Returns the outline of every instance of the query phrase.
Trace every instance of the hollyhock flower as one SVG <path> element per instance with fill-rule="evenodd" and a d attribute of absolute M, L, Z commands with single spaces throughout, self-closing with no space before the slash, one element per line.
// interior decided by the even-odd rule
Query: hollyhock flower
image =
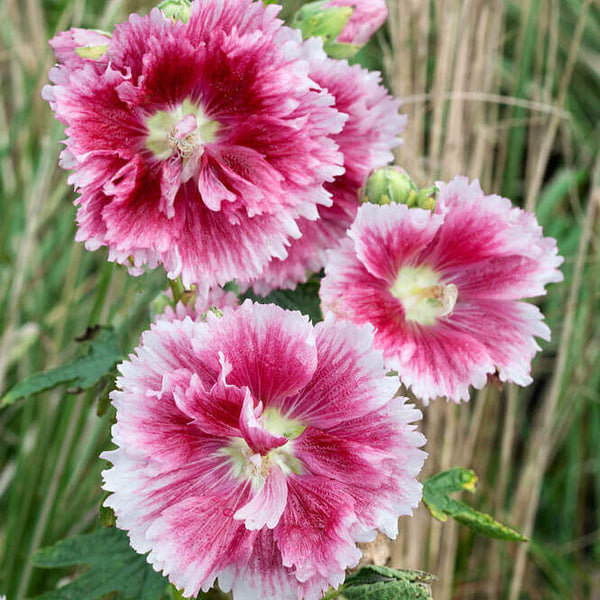
<path fill-rule="evenodd" d="M 318 271 L 325 265 L 325 251 L 335 245 L 345 234 L 355 217 L 359 204 L 359 190 L 369 172 L 393 160 L 392 149 L 401 143 L 400 135 L 406 126 L 407 116 L 399 114 L 400 100 L 392 98 L 381 84 L 380 73 L 369 72 L 357 65 L 349 66 L 347 61 L 333 60 L 313 52 L 310 64 L 310 76 L 321 86 L 334 96 L 336 109 L 349 116 L 343 130 L 333 138 L 344 155 L 345 172 L 324 187 L 332 194 L 333 206 L 319 208 L 319 219 L 313 222 L 303 218 L 299 224 L 302 237 L 293 241 L 284 260 L 273 259 L 258 280 L 252 284 L 257 293 L 265 294 L 275 288 L 293 288 L 300 282 L 305 282 L 309 273 Z"/>
<path fill-rule="evenodd" d="M 367 43 L 375 32 L 383 25 L 387 18 L 388 12 L 385 0 L 328 0 L 325 4 L 325 8 L 349 6 L 355 9 L 336 41 L 340 43 L 344 43 L 361 46 Z"/>
<path fill-rule="evenodd" d="M 57 36 L 52 43 L 62 64 L 50 71 L 54 86 L 46 86 L 43 93 L 60 121 L 66 124 L 68 137 L 60 165 L 74 171 L 69 180 L 81 194 L 77 201 L 78 241 L 84 241 L 88 250 L 109 247 L 109 260 L 130 265 L 134 274 L 162 263 L 171 279 L 181 275 L 186 288 L 195 283 L 205 290 L 236 278 L 256 278 L 272 257 L 284 258 L 290 239 L 300 236 L 296 220 L 318 218 L 317 206 L 332 204 L 323 184 L 343 172 L 342 159 L 331 136 L 341 130 L 345 117 L 332 107 L 333 99 L 308 76 L 307 52 L 299 32 L 283 26 L 276 16 L 279 8 L 248 0 L 197 0 L 192 3 L 189 22 L 175 21 L 154 8 L 149 16 L 131 15 L 128 22 L 117 25 L 105 51 L 91 58 L 74 51 L 81 41 L 76 30 Z M 311 44 L 309 52 L 322 53 L 319 44 Z"/>
<path fill-rule="evenodd" d="M 216 579 L 223 590 L 232 590 L 234 600 L 317 600 L 326 588 L 342 583 L 346 568 L 357 564 L 361 554 L 354 543 L 373 539 L 376 528 L 393 537 L 397 534 L 397 516 L 409 514 L 419 501 L 422 488 L 415 478 L 426 456 L 419 448 L 425 441 L 411 423 L 421 417 L 419 411 L 394 394 L 398 383 L 386 376 L 381 354 L 373 349 L 371 328 L 333 322 L 331 318 L 313 327 L 306 316 L 274 306 L 246 303 L 236 309 L 224 309 L 221 319 L 209 312 L 205 322 L 160 320 L 143 334 L 141 344 L 122 366 L 117 390 L 111 396 L 118 415 L 112 437 L 118 449 L 102 455 L 114 465 L 104 473 L 104 488 L 112 493 L 105 503 L 114 509 L 119 527 L 128 531 L 132 546 L 140 553 L 149 552 L 148 561 L 189 597 L 212 587 Z"/>
<path fill-rule="evenodd" d="M 165 320 L 169 321 L 182 320 L 189 316 L 192 320 L 203 320 L 207 312 L 212 308 L 221 310 L 227 307 L 236 307 L 239 303 L 239 299 L 233 292 L 227 291 L 219 287 L 210 289 L 207 294 L 202 294 L 194 292 L 186 292 L 187 297 L 177 302 L 173 307 L 173 293 L 171 289 L 167 290 L 160 295 L 155 302 L 159 309 L 154 320 Z"/>
<path fill-rule="evenodd" d="M 383 350 L 386 363 L 416 395 L 425 401 L 444 395 L 455 401 L 467 400 L 469 385 L 482 389 L 489 375 L 496 373 L 500 380 L 525 385 L 531 383 L 530 363 L 539 348 L 534 337 L 549 339 L 550 333 L 537 306 L 518 300 L 545 294 L 545 284 L 562 280 L 558 267 L 562 262 L 554 239 L 544 237 L 534 215 L 513 207 L 508 199 L 483 193 L 478 182 L 458 177 L 448 184 L 439 183 L 440 193 L 435 215 L 429 211 L 400 204 L 381 206 L 366 204 L 361 207 L 347 238 L 330 254 L 320 291 L 323 309 L 332 311 L 339 317 L 360 324 L 369 322 L 376 327 L 375 346 Z"/>

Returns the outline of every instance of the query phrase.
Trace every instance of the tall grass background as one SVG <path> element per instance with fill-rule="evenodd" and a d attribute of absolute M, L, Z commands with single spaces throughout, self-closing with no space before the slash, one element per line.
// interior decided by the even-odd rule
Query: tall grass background
<path fill-rule="evenodd" d="M 564 259 L 564 284 L 553 284 L 540 303 L 554 335 L 532 364 L 535 383 L 526 388 L 489 386 L 460 407 L 437 401 L 423 411 L 429 454 L 425 475 L 457 465 L 474 468 L 480 477 L 478 494 L 465 500 L 522 531 L 531 539 L 527 545 L 490 541 L 453 522 L 436 523 L 423 508 L 401 523 L 401 537 L 386 549 L 392 566 L 428 570 L 438 576 L 434 599 L 600 599 L 600 159 L 600 7 L 590 0 L 389 0 L 390 22 L 358 57 L 364 65 L 383 70 L 386 83 L 402 99 L 410 122 L 397 160 L 421 186 L 460 173 L 480 180 L 486 193 L 500 193 L 536 213 L 547 235 L 556 237 Z M 148 302 L 166 283 L 160 270 L 136 279 L 106 261 L 105 251 L 90 253 L 74 242 L 74 194 L 57 164 L 63 130 L 39 95 L 53 61 L 46 39 L 70 25 L 106 29 L 133 10 L 148 11 L 151 5 L 137 0 L 0 0 L 0 394 L 29 374 L 64 363 L 77 353 L 75 338 L 93 324 L 111 324 L 118 330 L 124 352 L 131 350 L 148 321 Z M 94 527 L 101 494 L 99 452 L 108 444 L 110 416 L 96 416 L 99 389 L 81 395 L 53 391 L 0 412 L 0 594 L 18 600 L 35 596 L 56 583 L 60 574 L 33 569 L 30 558 L 37 549 Z"/>

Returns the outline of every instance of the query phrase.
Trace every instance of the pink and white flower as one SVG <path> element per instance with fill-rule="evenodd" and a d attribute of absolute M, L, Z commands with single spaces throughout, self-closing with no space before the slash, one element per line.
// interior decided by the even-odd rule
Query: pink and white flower
<path fill-rule="evenodd" d="M 354 8 L 353 13 L 336 40 L 338 42 L 351 44 L 361 46 L 367 43 L 371 37 L 384 23 L 388 16 L 388 12 L 385 0 L 330 0 L 324 4 L 324 8 L 350 6 Z"/>
<path fill-rule="evenodd" d="M 248 280 L 258 277 L 271 258 L 284 258 L 291 239 L 299 237 L 298 218 L 317 219 L 317 207 L 331 205 L 330 195 L 322 186 L 343 172 L 343 158 L 331 136 L 339 132 L 346 117 L 333 108 L 333 98 L 309 77 L 307 54 L 323 52 L 319 44 L 304 45 L 299 32 L 283 26 L 276 16 L 279 8 L 248 0 L 194 0 L 188 23 L 167 18 L 156 8 L 146 17 L 131 15 L 128 22 L 117 25 L 105 51 L 96 60 L 76 53 L 81 36 L 77 29 L 60 35 L 51 42 L 62 64 L 50 71 L 53 86 L 45 86 L 43 94 L 61 121 L 67 125 L 67 139 L 60 165 L 74 171 L 69 180 L 79 190 L 76 239 L 92 250 L 108 245 L 110 260 L 130 265 L 134 274 L 162 263 L 172 279 L 180 275 L 186 288 L 195 283 L 205 289 L 238 278 Z"/>
<path fill-rule="evenodd" d="M 259 279 L 252 284 L 257 293 L 265 294 L 275 288 L 293 288 L 300 282 L 305 282 L 310 272 L 317 272 L 325 265 L 325 252 L 337 244 L 354 220 L 359 204 L 358 192 L 369 172 L 393 161 L 392 149 L 401 143 L 400 136 L 406 126 L 407 116 L 399 114 L 400 100 L 392 98 L 381 83 L 380 74 L 376 72 L 369 72 L 357 65 L 351 66 L 344 60 L 334 60 L 312 51 L 310 61 L 310 76 L 323 88 L 334 96 L 337 110 L 349 116 L 342 131 L 333 137 L 344 157 L 345 172 L 337 177 L 334 182 L 325 184 L 325 189 L 332 194 L 333 206 L 319 208 L 319 219 L 315 221 L 300 219 L 299 226 L 302 237 L 293 241 L 284 260 L 273 259 Z M 310 45 L 319 43 L 314 39 L 306 43 Z"/>
<path fill-rule="evenodd" d="M 361 207 L 347 237 L 330 255 L 320 292 L 323 309 L 333 311 L 338 317 L 360 324 L 369 322 L 376 328 L 375 346 L 383 351 L 386 364 L 425 402 L 443 395 L 455 401 L 468 400 L 470 385 L 482 389 L 489 375 L 496 373 L 500 380 L 525 385 L 531 383 L 531 362 L 539 348 L 534 337 L 549 339 L 550 332 L 539 309 L 521 299 L 545 294 L 546 284 L 563 280 L 558 267 L 562 262 L 554 239 L 544 237 L 534 215 L 513 207 L 508 199 L 483 193 L 478 182 L 458 177 L 448 184 L 439 183 L 440 193 L 435 213 L 399 204 L 380 206 L 366 204 Z"/>
<path fill-rule="evenodd" d="M 396 394 L 397 382 L 386 376 L 381 354 L 372 349 L 372 328 L 334 323 L 332 317 L 313 327 L 306 316 L 274 306 L 246 303 L 236 309 L 225 309 L 222 319 L 209 312 L 206 322 L 160 320 L 143 334 L 141 345 L 120 368 L 119 389 L 111 395 L 118 414 L 112 437 L 119 449 L 102 455 L 114 465 L 104 473 L 104 488 L 112 493 L 105 502 L 114 509 L 119 527 L 128 531 L 132 546 L 140 553 L 149 552 L 148 560 L 188 596 L 211 587 L 217 578 L 222 590 L 233 590 L 234 600 L 317 600 L 326 588 L 342 583 L 346 568 L 356 565 L 361 555 L 354 543 L 372 539 L 377 529 L 394 538 L 399 515 L 410 514 L 419 501 L 422 487 L 415 479 L 426 455 L 419 448 L 425 441 L 412 424 L 421 413 Z"/>

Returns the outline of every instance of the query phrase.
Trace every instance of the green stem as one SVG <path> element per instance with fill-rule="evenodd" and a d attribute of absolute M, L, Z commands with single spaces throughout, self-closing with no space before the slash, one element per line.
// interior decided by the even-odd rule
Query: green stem
<path fill-rule="evenodd" d="M 89 317 L 88 326 L 92 327 L 98 323 L 105 303 L 109 287 L 112 281 L 115 270 L 113 263 L 107 262 L 104 266 L 101 276 L 96 289 L 96 294 L 93 307 Z"/>
<path fill-rule="evenodd" d="M 183 297 L 185 293 L 185 289 L 182 283 L 181 278 L 174 279 L 176 280 L 169 279 L 169 285 L 172 291 L 173 295 L 174 304 L 176 305 Z"/>

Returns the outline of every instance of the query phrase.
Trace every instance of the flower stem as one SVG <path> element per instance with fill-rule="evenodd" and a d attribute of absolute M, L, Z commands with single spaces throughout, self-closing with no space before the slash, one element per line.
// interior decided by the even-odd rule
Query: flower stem
<path fill-rule="evenodd" d="M 182 283 L 181 278 L 175 279 L 169 279 L 169 284 L 173 294 L 173 301 L 175 305 L 182 299 L 185 293 L 185 289 Z"/>

